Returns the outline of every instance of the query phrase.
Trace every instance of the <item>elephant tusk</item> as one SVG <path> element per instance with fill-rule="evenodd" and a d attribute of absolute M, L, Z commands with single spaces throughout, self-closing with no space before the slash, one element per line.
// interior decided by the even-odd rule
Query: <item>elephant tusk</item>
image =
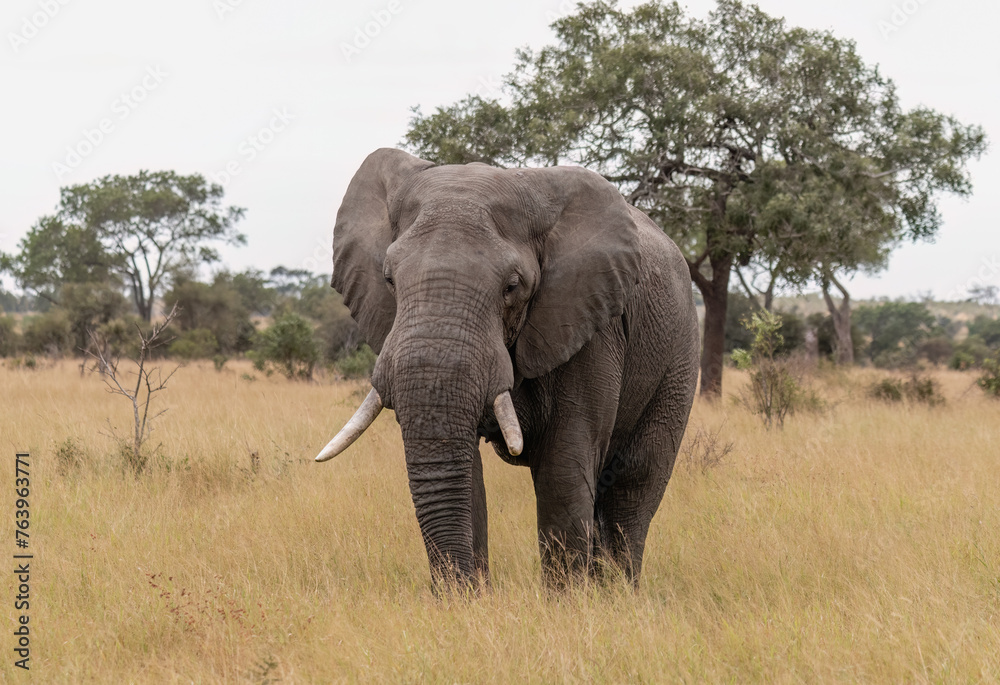
<path fill-rule="evenodd" d="M 373 387 L 364 401 L 350 420 L 319 454 L 315 460 L 321 462 L 334 458 L 350 446 L 372 424 L 383 408 L 382 399 Z"/>
<path fill-rule="evenodd" d="M 496 397 L 493 408 L 509 452 L 511 456 L 518 456 L 523 448 L 523 437 L 509 391 L 506 391 Z"/>

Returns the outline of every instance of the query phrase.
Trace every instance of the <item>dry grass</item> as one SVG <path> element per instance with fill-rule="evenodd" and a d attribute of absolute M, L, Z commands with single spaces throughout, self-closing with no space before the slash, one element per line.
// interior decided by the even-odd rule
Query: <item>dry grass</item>
<path fill-rule="evenodd" d="M 118 468 L 105 420 L 127 427 L 130 411 L 93 376 L 81 378 L 74 364 L 62 363 L 35 371 L 0 369 L 3 451 L 32 451 L 32 674 L 37 682 L 628 682 L 999 682 L 1000 668 L 1000 403 L 987 401 L 964 374 L 937 373 L 949 402 L 942 407 L 881 404 L 865 397 L 868 373 L 830 374 L 818 382 L 835 401 L 826 413 L 792 416 L 783 431 L 765 431 L 756 419 L 731 403 L 696 404 L 689 437 L 700 427 L 736 447 L 715 469 L 678 467 L 650 533 L 643 580 L 636 593 L 616 585 L 549 595 L 540 588 L 529 473 L 486 458 L 494 587 L 484 597 L 438 601 L 430 593 L 426 559 L 410 504 L 398 428 L 388 414 L 351 450 L 331 464 L 315 465 L 310 459 L 360 402 L 360 385 L 303 384 L 276 379 L 243 380 L 238 363 L 217 374 L 209 365 L 184 367 L 161 396 L 168 409 L 151 438 L 163 446 L 138 480 Z M 10 630 L 5 633 L 0 673 L 7 682 L 24 680 L 12 667 Z M 81 466 L 55 456 L 68 438 L 75 441 Z M 4 601 L 12 625 L 13 576 L 6 573 Z M 742 379 L 734 373 L 726 380 L 732 391 Z"/>

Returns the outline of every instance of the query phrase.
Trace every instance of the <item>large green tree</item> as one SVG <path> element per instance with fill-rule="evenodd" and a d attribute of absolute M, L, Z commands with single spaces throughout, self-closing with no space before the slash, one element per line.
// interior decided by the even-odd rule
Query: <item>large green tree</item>
<path fill-rule="evenodd" d="M 650 2 L 627 12 L 604 0 L 580 6 L 577 13 L 554 22 L 558 43 L 536 51 L 520 50 L 503 102 L 474 96 L 425 116 L 416 111 L 404 143 L 418 155 L 438 163 L 482 162 L 505 165 L 573 163 L 593 168 L 617 185 L 626 198 L 652 215 L 686 254 L 692 280 L 702 294 L 706 308 L 702 364 L 702 393 L 721 393 L 727 300 L 733 269 L 763 259 L 781 276 L 832 283 L 837 273 L 878 266 L 886 249 L 904 238 L 932 237 L 941 222 L 934 201 L 942 190 L 966 195 L 971 187 L 964 164 L 986 148 L 982 129 L 926 109 L 902 111 L 892 83 L 860 58 L 853 43 L 824 32 L 788 27 L 785 22 L 734 0 L 720 0 L 706 21 L 688 16 L 677 3 Z"/>
<path fill-rule="evenodd" d="M 161 293 L 170 274 L 182 267 L 218 261 L 219 255 L 212 243 L 243 244 L 246 238 L 234 228 L 245 212 L 241 207 L 222 207 L 223 187 L 217 184 L 210 184 L 199 174 L 184 176 L 171 171 L 153 172 L 141 171 L 131 176 L 106 176 L 90 183 L 62 188 L 57 214 L 40 218 L 21 241 L 17 255 L 4 257 L 3 267 L 13 273 L 20 286 L 53 299 L 63 284 L 114 281 L 128 287 L 138 314 L 147 321 L 151 320 L 155 298 Z"/>

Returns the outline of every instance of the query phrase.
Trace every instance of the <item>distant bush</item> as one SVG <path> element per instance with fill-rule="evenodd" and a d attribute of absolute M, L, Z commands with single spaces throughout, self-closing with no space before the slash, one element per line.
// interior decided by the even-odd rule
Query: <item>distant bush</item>
<path fill-rule="evenodd" d="M 930 406 L 936 406 L 944 404 L 945 400 L 936 381 L 931 377 L 915 372 L 909 378 L 885 377 L 871 384 L 868 390 L 869 396 L 875 399 L 892 403 L 906 401 L 925 403 Z"/>
<path fill-rule="evenodd" d="M 949 367 L 956 370 L 966 370 L 974 368 L 980 368 L 985 360 L 990 356 L 991 350 L 978 335 L 971 335 L 963 341 L 955 346 L 954 352 L 949 362 Z"/>
<path fill-rule="evenodd" d="M 65 311 L 61 309 L 55 308 L 45 313 L 26 319 L 23 323 L 24 350 L 32 354 L 43 354 L 53 356 L 58 356 L 72 352 L 72 334 L 71 323 Z"/>
<path fill-rule="evenodd" d="M 197 328 L 183 333 L 169 345 L 169 355 L 179 357 L 183 359 L 206 359 L 215 356 L 219 346 L 217 341 L 212 331 L 204 328 Z"/>
<path fill-rule="evenodd" d="M 320 351 L 314 335 L 313 327 L 308 320 L 293 312 L 288 312 L 275 321 L 270 327 L 257 334 L 251 357 L 257 370 L 264 371 L 272 367 L 276 368 L 289 379 L 296 378 L 311 380 L 315 366 L 320 358 Z"/>
<path fill-rule="evenodd" d="M 926 339 L 918 344 L 916 350 L 917 356 L 924 359 L 933 364 L 942 364 L 951 359 L 954 353 L 954 344 L 949 337 L 942 335 L 938 335 Z"/>
<path fill-rule="evenodd" d="M 876 305 L 860 307 L 854 312 L 854 319 L 861 331 L 869 336 L 870 340 L 866 350 L 868 358 L 879 368 L 901 368 L 913 366 L 918 359 L 917 347 L 926 339 L 941 333 L 934 316 L 922 302 L 884 302 Z"/>
<path fill-rule="evenodd" d="M 370 378 L 375 366 L 377 360 L 377 356 L 371 348 L 366 344 L 362 343 L 355 351 L 344 356 L 335 363 L 337 370 L 346 378 Z"/>
<path fill-rule="evenodd" d="M 216 276 L 212 284 L 201 283 L 185 277 L 179 278 L 164 298 L 165 305 L 168 309 L 176 305 L 179 311 L 175 324 L 187 334 L 201 329 L 210 332 L 216 342 L 215 348 L 208 352 L 201 348 L 196 349 L 189 345 L 182 345 L 179 350 L 186 353 L 195 353 L 197 358 L 209 358 L 218 353 L 226 355 L 245 352 L 252 347 L 255 329 L 249 317 L 249 312 L 243 302 L 243 297 L 234 284 L 229 274 L 224 273 Z M 204 343 L 206 339 L 202 333 L 198 333 L 197 344 Z"/>
<path fill-rule="evenodd" d="M 60 289 L 58 310 L 65 312 L 70 327 L 71 337 L 69 348 L 65 351 L 74 355 L 80 354 L 92 345 L 91 331 L 95 331 L 114 320 L 125 318 L 128 312 L 128 301 L 118 289 L 105 283 L 73 283 L 64 285 Z M 129 337 L 135 336 L 135 328 L 130 331 Z"/>
<path fill-rule="evenodd" d="M 992 349 L 1000 349 L 1000 319 L 989 317 L 982 315 L 978 315 L 968 326 L 969 336 L 978 336 L 986 346 Z"/>
<path fill-rule="evenodd" d="M 16 326 L 16 322 L 13 317 L 5 316 L 0 316 L 0 357 L 12 357 L 18 354 L 23 344 L 22 337 L 18 332 Z"/>
<path fill-rule="evenodd" d="M 1000 351 L 994 356 L 983 361 L 983 372 L 977 381 L 977 385 L 989 396 L 1000 399 Z"/>

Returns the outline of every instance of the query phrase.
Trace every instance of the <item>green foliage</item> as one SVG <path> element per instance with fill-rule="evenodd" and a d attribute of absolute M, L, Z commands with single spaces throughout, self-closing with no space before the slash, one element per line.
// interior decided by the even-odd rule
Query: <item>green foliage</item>
<path fill-rule="evenodd" d="M 860 307 L 854 312 L 854 321 L 860 330 L 870 338 L 866 351 L 869 358 L 876 366 L 883 368 L 898 368 L 911 365 L 916 361 L 918 344 L 936 331 L 936 319 L 923 302 L 885 302 L 877 305 Z"/>
<path fill-rule="evenodd" d="M 205 330 L 210 332 L 216 341 L 216 347 L 209 351 L 198 351 L 197 358 L 208 358 L 217 352 L 226 355 L 244 352 L 250 349 L 255 329 L 239 292 L 226 273 L 216 277 L 211 284 L 202 283 L 178 275 L 172 288 L 163 299 L 167 309 L 177 305 L 179 311 L 176 322 L 183 331 Z M 189 349 L 183 345 L 181 349 Z"/>
<path fill-rule="evenodd" d="M 186 331 L 169 345 L 169 355 L 191 360 L 196 359 L 206 359 L 215 356 L 219 346 L 217 341 L 211 330 L 202 327 Z"/>
<path fill-rule="evenodd" d="M 344 356 L 356 350 L 360 340 L 360 332 L 341 296 L 331 288 L 324 277 L 322 282 L 310 284 L 303 288 L 298 299 L 291 302 L 291 309 L 317 322 L 316 337 L 324 360 L 329 363 L 336 362 Z"/>
<path fill-rule="evenodd" d="M 139 352 L 139 340 L 137 336 L 139 331 L 144 331 L 148 326 L 139 318 L 133 314 L 111 320 L 97 328 L 96 333 L 98 344 L 102 346 L 102 351 L 113 356 L 122 356 L 135 357 Z"/>
<path fill-rule="evenodd" d="M 913 372 L 907 379 L 892 376 L 882 378 L 870 385 L 868 391 L 869 396 L 875 399 L 892 403 L 905 400 L 935 406 L 943 405 L 945 400 L 936 381 L 929 376 L 922 375 L 918 372 Z"/>
<path fill-rule="evenodd" d="M 311 380 L 315 366 L 320 358 L 320 350 L 315 338 L 313 328 L 309 321 L 294 312 L 289 312 L 280 317 L 269 327 L 257 335 L 253 355 L 254 362 L 260 371 L 274 366 L 289 379 L 297 378 Z"/>
<path fill-rule="evenodd" d="M 978 336 L 983 342 L 987 346 L 992 349 L 1000 349 L 1000 319 L 983 315 L 978 315 L 968 326 L 968 331 L 970 336 Z"/>
<path fill-rule="evenodd" d="M 730 292 L 727 310 L 727 321 L 725 339 L 725 352 L 730 353 L 737 349 L 751 347 L 753 334 L 748 328 L 743 326 L 743 322 L 750 318 L 754 312 L 759 310 L 745 293 Z M 778 356 L 786 356 L 803 345 L 805 340 L 806 322 L 796 314 L 788 312 L 775 312 L 780 320 L 779 332 L 782 342 L 774 353 Z"/>
<path fill-rule="evenodd" d="M 973 368 L 980 368 L 985 360 L 991 354 L 991 350 L 985 343 L 982 338 L 977 335 L 970 335 L 964 340 L 956 345 L 954 353 L 949 362 L 949 367 L 956 370 L 965 370 Z"/>
<path fill-rule="evenodd" d="M 18 331 L 16 323 L 13 317 L 5 316 L 0 316 L 0 357 L 12 357 L 18 354 L 23 344 L 22 337 Z"/>
<path fill-rule="evenodd" d="M 243 308 L 250 313 L 265 316 L 270 314 L 277 301 L 278 292 L 270 286 L 267 277 L 258 269 L 248 269 L 242 272 L 232 273 L 225 271 L 218 273 L 213 281 L 217 284 L 227 284 L 238 293 Z"/>
<path fill-rule="evenodd" d="M 404 143 L 419 156 L 438 163 L 478 161 L 506 166 L 572 163 L 594 169 L 614 183 L 628 200 L 653 216 L 693 263 L 706 268 L 691 271 L 710 314 L 721 315 L 719 291 L 725 292 L 732 266 L 756 262 L 773 267 L 778 278 L 798 285 L 837 273 L 879 269 L 901 239 L 929 239 L 941 225 L 936 202 L 940 193 L 970 194 L 971 184 L 967 164 L 987 150 L 984 130 L 926 108 L 902 109 L 893 83 L 863 61 L 854 43 L 821 31 L 795 28 L 749 4 L 720 0 L 706 21 L 690 15 L 677 3 L 649 2 L 627 10 L 611 2 L 589 2 L 553 24 L 558 42 L 538 50 L 519 50 L 513 72 L 505 79 L 505 102 L 472 96 L 427 115 L 415 111 Z M 705 337 L 705 353 L 723 349 L 724 341 Z"/>
<path fill-rule="evenodd" d="M 68 283 L 61 286 L 59 298 L 60 303 L 59 308 L 64 311 L 70 324 L 72 340 L 70 349 L 77 354 L 86 349 L 92 344 L 90 333 L 114 320 L 126 316 L 128 312 L 128 303 L 118 288 L 104 283 Z"/>
<path fill-rule="evenodd" d="M 24 344 L 25 351 L 32 354 L 42 354 L 52 356 L 60 356 L 73 351 L 72 344 L 73 334 L 71 322 L 66 312 L 61 309 L 53 309 L 46 313 L 25 319 L 22 323 Z"/>
<path fill-rule="evenodd" d="M 240 245 L 246 238 L 234 229 L 244 212 L 242 208 L 221 206 L 223 186 L 209 183 L 200 175 L 181 176 L 172 171 L 156 172 L 141 171 L 133 176 L 106 176 L 91 183 L 62 188 L 59 209 L 55 216 L 42 217 L 21 241 L 18 255 L 4 258 L 4 266 L 13 273 L 20 286 L 41 293 L 53 293 L 66 283 L 94 283 L 125 284 L 131 291 L 137 312 L 147 322 L 151 320 L 154 303 L 170 273 L 179 267 L 218 261 L 218 252 L 209 245 L 214 241 Z"/>
<path fill-rule="evenodd" d="M 39 294 L 45 299 L 53 303 L 59 303 L 59 292 L 63 285 L 74 283 L 104 283 L 112 287 L 121 283 L 119 276 L 120 256 L 111 251 L 102 242 L 98 232 L 87 226 L 78 224 L 61 215 L 44 216 L 37 220 L 19 244 L 19 251 L 13 256 L 3 256 L 3 270 L 11 272 L 20 288 Z"/>
<path fill-rule="evenodd" d="M 346 354 L 335 362 L 335 366 L 340 373 L 346 378 L 350 379 L 361 378 L 370 378 L 375 366 L 377 360 L 377 356 L 371 348 L 366 344 L 362 343 L 355 351 Z"/>
<path fill-rule="evenodd" d="M 781 316 L 762 310 L 752 314 L 744 326 L 753 334 L 749 349 L 737 349 L 731 355 L 738 368 L 750 371 L 749 391 L 743 398 L 743 403 L 761 417 L 766 427 L 771 428 L 775 423 L 782 428 L 786 415 L 792 411 L 800 390 L 800 385 L 785 363 L 774 357 L 784 343 L 780 330 L 782 325 Z"/>
<path fill-rule="evenodd" d="M 1000 398 L 1000 351 L 992 357 L 985 360 L 982 365 L 983 373 L 977 380 L 977 385 L 988 395 L 994 398 Z"/>

